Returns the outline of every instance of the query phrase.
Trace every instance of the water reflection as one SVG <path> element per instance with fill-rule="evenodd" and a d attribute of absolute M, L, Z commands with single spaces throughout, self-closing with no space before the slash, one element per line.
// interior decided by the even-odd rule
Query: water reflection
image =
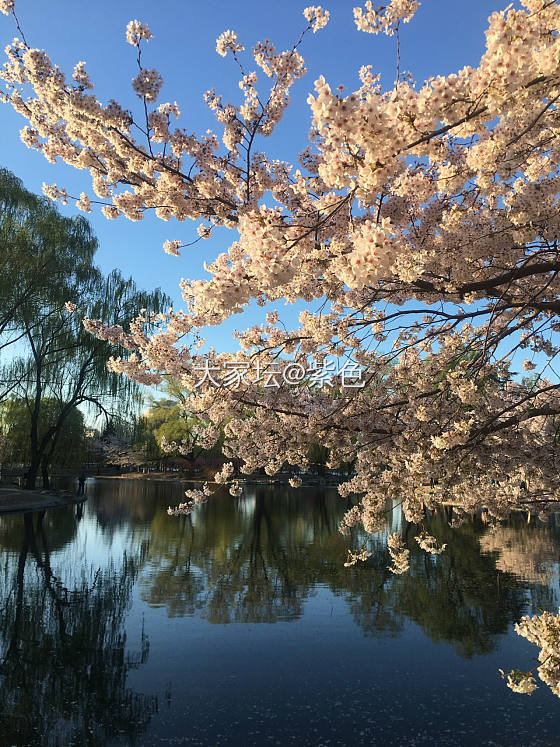
<path fill-rule="evenodd" d="M 518 520 L 514 525 L 489 527 L 480 538 L 480 545 L 483 552 L 495 554 L 496 568 L 500 571 L 513 574 L 522 580 L 537 584 L 548 584 L 553 581 L 556 569 L 555 562 L 558 558 L 557 546 L 554 537 L 546 530 L 538 527 L 526 526 Z"/>
<path fill-rule="evenodd" d="M 524 611 L 530 591 L 535 608 L 553 608 L 557 600 L 554 570 L 559 560 L 560 532 L 555 523 L 527 525 L 519 516 L 495 528 L 488 528 L 477 516 L 457 529 L 450 529 L 450 511 L 426 517 L 426 528 L 449 547 L 443 555 L 434 558 L 421 551 L 413 539 L 417 529 L 402 519 L 399 509 L 388 515 L 387 531 L 403 530 L 411 556 L 411 572 L 397 577 L 390 573 L 384 535 L 373 537 L 373 559 L 350 569 L 343 566 L 348 542 L 338 531 L 339 522 L 347 506 L 333 490 L 310 489 L 297 492 L 285 488 L 249 487 L 241 499 L 219 494 L 189 517 L 169 517 L 163 509 L 182 497 L 183 487 L 144 482 L 122 481 L 110 483 L 96 482 L 89 504 L 106 534 L 127 527 L 138 540 L 149 538 L 149 551 L 140 579 L 142 597 L 150 606 L 164 606 L 169 617 L 195 615 L 214 623 L 287 621 L 302 616 L 304 602 L 322 586 L 345 599 L 357 624 L 368 634 L 398 633 L 405 617 L 420 624 L 431 637 L 456 643 L 464 656 L 491 651 L 493 637 L 503 633 Z"/>
<path fill-rule="evenodd" d="M 527 586 L 509 572 L 497 573 L 494 558 L 480 551 L 480 536 L 484 530 L 480 520 L 476 519 L 456 529 L 451 529 L 444 515 L 431 517 L 429 531 L 448 546 L 444 554 L 436 557 L 430 556 L 414 547 L 417 543 L 408 542 L 411 553 L 411 572 L 400 577 L 394 587 L 393 602 L 395 609 L 420 625 L 433 641 L 443 640 L 455 644 L 459 654 L 466 657 L 488 653 L 494 649 L 500 635 L 505 634 L 510 624 L 521 617 L 527 606 Z M 537 608 L 555 609 L 555 592 L 550 587 L 536 585 L 533 590 L 533 605 Z M 538 530 L 532 527 L 529 531 L 538 537 Z"/>
<path fill-rule="evenodd" d="M 421 551 L 413 539 L 416 529 L 410 524 L 404 533 L 411 553 L 410 572 L 396 578 L 388 569 L 390 561 L 382 536 L 375 539 L 373 558 L 365 564 L 351 568 L 342 566 L 348 541 L 336 530 L 345 507 L 336 495 L 309 491 L 303 501 L 294 492 L 257 489 L 252 496 L 235 502 L 226 497 L 204 505 L 195 515 L 177 520 L 156 512 L 150 526 L 150 560 L 142 575 L 143 599 L 153 605 L 165 605 L 169 616 L 195 614 L 214 623 L 243 622 L 271 622 L 296 619 L 302 615 L 304 602 L 321 586 L 344 598 L 354 619 L 367 635 L 397 635 L 405 618 L 417 622 L 432 639 L 455 643 L 460 654 L 467 657 L 492 651 L 496 640 L 526 610 L 528 586 L 508 567 L 496 574 L 496 561 L 483 544 L 484 526 L 478 519 L 452 530 L 447 515 L 431 516 L 428 521 L 429 530 L 449 546 L 447 552 L 436 558 Z M 559 541 L 548 528 L 505 526 L 507 540 L 503 551 L 509 553 L 519 530 L 520 554 L 527 543 L 552 560 Z M 555 598 L 552 588 L 538 583 L 533 590 L 533 604 L 540 609 L 554 608 Z M 499 545 L 501 535 L 495 535 L 494 551 Z"/>
<path fill-rule="evenodd" d="M 53 553 L 75 537 L 76 521 L 71 511 L 3 518 L 0 528 L 0 538 L 4 547 L 13 553 L 3 556 L 0 602 L 0 733 L 6 745 L 101 745 L 118 734 L 133 739 L 147 727 L 156 705 L 155 697 L 136 694 L 126 687 L 128 671 L 145 663 L 149 650 L 148 640 L 143 635 L 140 650 L 135 653 L 125 652 L 126 637 L 124 623 L 130 597 L 143 557 L 141 549 L 133 556 L 125 554 L 119 563 L 110 563 L 103 568 L 59 567 L 52 562 Z"/>
<path fill-rule="evenodd" d="M 398 508 L 388 514 L 386 531 L 402 531 L 411 554 L 411 571 L 401 577 L 391 574 L 383 535 L 373 539 L 373 556 L 366 564 L 344 568 L 348 540 L 337 531 L 339 522 L 347 506 L 333 490 L 293 490 L 253 486 L 240 499 L 218 494 L 189 517 L 169 518 L 164 509 L 181 501 L 184 485 L 101 479 L 88 486 L 89 497 L 82 516 L 73 511 L 53 511 L 36 518 L 0 517 L 0 546 L 3 550 L 0 596 L 0 729 L 10 744 L 114 744 L 118 738 L 152 744 L 150 735 L 169 736 L 171 726 L 161 726 L 156 687 L 141 677 L 144 669 L 156 677 L 160 667 L 170 692 L 219 691 L 227 664 L 197 657 L 193 634 L 201 646 L 206 639 L 226 652 L 252 650 L 242 631 L 258 624 L 269 632 L 266 644 L 274 646 L 283 623 L 294 631 L 312 617 L 311 609 L 345 610 L 345 619 L 333 635 L 351 638 L 356 629 L 373 645 L 393 639 L 397 648 L 417 625 L 426 641 L 446 642 L 465 663 L 479 655 L 489 657 L 511 633 L 511 624 L 528 611 L 557 608 L 560 532 L 557 525 L 527 524 L 520 516 L 491 529 L 476 517 L 452 531 L 450 511 L 426 516 L 426 527 L 448 550 L 438 557 L 425 555 L 414 540 L 417 528 L 405 522 Z M 151 632 L 165 631 L 159 652 L 189 650 L 188 665 L 176 670 L 168 658 L 162 665 L 149 654 L 147 637 L 139 632 L 143 615 Z M 177 736 L 203 726 L 195 707 L 173 721 Z M 324 662 L 336 690 L 341 673 L 328 663 L 332 651 L 325 642 Z M 493 665 L 485 679 L 496 677 L 496 698 L 508 697 Z M 423 678 L 412 663 L 405 682 L 397 681 L 396 688 L 412 687 L 410 677 Z M 207 736 L 192 744 L 219 744 Z M 126 644 L 126 625 L 136 641 Z M 309 655 L 303 642 L 297 655 Z M 177 627 L 166 627 L 164 620 L 177 622 Z M 511 720 L 513 732 L 521 724 Z M 215 710 L 224 703 L 211 701 Z M 133 597 L 135 616 L 129 613 Z"/>
<path fill-rule="evenodd" d="M 337 552 L 344 549 L 344 541 L 333 532 L 335 526 L 334 505 L 327 511 L 325 493 L 307 497 L 301 505 L 296 494 L 277 491 L 271 501 L 264 490 L 259 490 L 249 497 L 238 502 L 222 498 L 206 504 L 201 512 L 177 521 L 159 513 L 150 524 L 152 563 L 143 575 L 143 598 L 150 604 L 165 605 L 170 615 L 181 615 L 194 612 L 214 623 L 245 622 L 269 623 L 301 617 L 304 601 L 321 580 L 319 568 L 330 561 L 326 549 L 329 537 Z M 308 551 L 315 548 L 315 555 Z"/>

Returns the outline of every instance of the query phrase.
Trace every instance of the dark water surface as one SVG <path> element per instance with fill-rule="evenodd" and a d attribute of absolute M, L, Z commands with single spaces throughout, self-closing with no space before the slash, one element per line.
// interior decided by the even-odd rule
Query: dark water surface
<path fill-rule="evenodd" d="M 533 667 L 538 650 L 515 633 L 512 625 L 522 614 L 559 608 L 560 529 L 556 522 L 528 524 L 520 516 L 492 531 L 478 519 L 452 531 L 445 515 L 430 518 L 430 531 L 449 548 L 436 558 L 419 552 L 412 527 L 405 529 L 412 557 L 410 573 L 395 578 L 389 571 L 383 536 L 374 539 L 375 554 L 367 564 L 344 569 L 347 541 L 337 530 L 346 503 L 333 491 L 248 487 L 243 498 L 214 497 L 190 517 L 170 518 L 164 509 L 181 501 L 184 488 L 177 484 L 119 480 L 89 480 L 85 509 L 52 510 L 42 517 L 0 516 L 0 745 L 306 745 L 560 745 L 560 701 L 542 684 L 531 698 L 510 692 L 496 670 Z M 388 530 L 401 530 L 400 509 L 388 517 Z"/>

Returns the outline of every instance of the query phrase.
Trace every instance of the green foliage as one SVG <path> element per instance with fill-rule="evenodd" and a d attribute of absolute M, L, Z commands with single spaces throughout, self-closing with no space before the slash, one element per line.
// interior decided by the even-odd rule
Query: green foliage
<path fill-rule="evenodd" d="M 196 429 L 199 423 L 195 417 L 186 411 L 182 403 L 173 399 L 164 399 L 160 400 L 152 400 L 150 407 L 138 421 L 135 439 L 135 445 L 144 451 L 147 461 L 156 461 L 172 456 L 181 456 L 193 461 L 199 456 L 202 450 L 197 447 L 198 436 Z M 161 446 L 163 439 L 169 443 L 173 442 L 182 445 L 181 452 L 177 450 L 163 450 Z"/>
<path fill-rule="evenodd" d="M 83 217 L 69 218 L 61 216 L 50 201 L 26 191 L 20 180 L 4 169 L 0 169 L 0 333 L 2 340 L 1 350 L 16 341 L 25 319 L 38 319 L 54 305 L 58 306 L 70 298 L 74 290 L 98 274 L 92 263 L 97 241 L 88 222 Z"/>
<path fill-rule="evenodd" d="M 200 421 L 189 409 L 189 394 L 175 379 L 169 378 L 165 382 L 164 397 L 160 399 L 151 398 L 149 409 L 136 421 L 134 436 L 132 440 L 134 449 L 143 454 L 146 462 L 159 462 L 171 458 L 179 462 L 186 461 L 188 466 L 192 468 L 196 459 L 203 455 L 208 458 L 222 458 L 223 433 L 216 444 L 210 449 L 206 449 L 201 446 L 199 433 Z M 177 444 L 177 449 L 170 446 L 162 448 L 162 440 L 170 444 Z"/>
<path fill-rule="evenodd" d="M 29 463 L 31 457 L 30 444 L 31 414 L 25 401 L 12 398 L 0 404 L 0 421 L 2 428 L 4 441 L 0 450 L 1 460 L 7 464 Z M 86 460 L 86 449 L 84 419 L 83 413 L 74 406 L 69 412 L 52 456 L 51 463 L 59 467 L 79 466 Z M 38 426 L 39 437 L 42 438 L 57 420 L 59 403 L 53 398 L 43 399 Z"/>

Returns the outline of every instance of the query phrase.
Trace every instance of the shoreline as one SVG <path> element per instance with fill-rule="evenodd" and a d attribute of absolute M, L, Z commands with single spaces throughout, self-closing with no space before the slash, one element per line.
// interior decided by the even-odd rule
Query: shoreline
<path fill-rule="evenodd" d="M 60 508 L 83 503 L 87 500 L 87 495 L 77 495 L 54 491 L 32 491 L 15 488 L 0 486 L 0 515 L 5 514 L 36 512 L 52 508 Z"/>
<path fill-rule="evenodd" d="M 132 473 L 120 475 L 90 475 L 87 479 L 104 480 L 139 480 L 159 482 L 203 484 L 205 482 L 212 484 L 216 484 L 213 480 L 203 477 L 183 477 L 175 475 L 163 476 L 164 475 L 153 476 L 141 473 Z M 236 478 L 236 481 L 245 486 L 256 485 L 291 487 L 288 482 L 288 478 L 280 480 L 270 479 L 264 478 L 260 480 L 256 479 L 250 479 Z M 302 487 L 337 488 L 340 482 L 322 481 L 320 478 L 312 479 L 308 481 L 302 478 Z M 298 488 L 291 488 L 295 490 Z"/>

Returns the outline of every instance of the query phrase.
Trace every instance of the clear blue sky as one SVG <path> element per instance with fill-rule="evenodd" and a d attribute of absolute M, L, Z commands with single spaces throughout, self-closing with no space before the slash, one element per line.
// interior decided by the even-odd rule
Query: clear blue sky
<path fill-rule="evenodd" d="M 234 29 L 247 50 L 257 41 L 270 37 L 279 49 L 289 48 L 305 24 L 301 11 L 311 0 L 275 2 L 210 0 L 161 0 L 153 2 L 122 0 L 98 0 L 94 3 L 71 0 L 16 0 L 16 9 L 30 46 L 46 49 L 52 60 L 70 76 L 77 61 L 85 60 L 100 100 L 116 99 L 127 108 L 134 108 L 138 101 L 129 84 L 136 71 L 135 50 L 124 41 L 126 22 L 135 18 L 148 23 L 155 37 L 144 47 L 144 66 L 157 68 L 165 80 L 159 101 L 177 101 L 183 113 L 181 126 L 198 134 L 210 127 L 222 134 L 202 100 L 203 92 L 212 87 L 236 104 L 239 100 L 238 72 L 230 57 L 224 59 L 215 53 L 215 39 L 225 29 Z M 314 80 L 322 73 L 333 87 L 341 84 L 351 91 L 359 85 L 357 71 L 365 63 L 381 74 L 384 87 L 391 87 L 395 72 L 395 39 L 356 32 L 351 11 L 356 2 L 332 1 L 323 4 L 331 13 L 331 23 L 320 33 L 308 36 L 302 49 L 309 73 L 292 88 L 292 106 L 273 137 L 257 146 L 277 157 L 295 162 L 297 154 L 305 145 L 311 116 L 305 100 Z M 164 254 L 161 243 L 168 238 L 187 242 L 195 238 L 195 223 L 162 222 L 149 216 L 137 224 L 124 219 L 108 221 L 96 211 L 89 218 L 100 241 L 97 262 L 106 273 L 117 266 L 144 288 L 160 286 L 172 297 L 176 308 L 182 307 L 178 284 L 181 277 L 204 278 L 203 261 L 212 259 L 237 236 L 227 231 L 184 251 L 180 259 Z M 449 74 L 466 65 L 476 65 L 484 49 L 484 32 L 489 14 L 506 6 L 508 0 L 472 0 L 466 4 L 448 0 L 425 0 L 415 18 L 401 30 L 401 70 L 410 70 L 418 83 L 434 74 Z M 19 139 L 19 130 L 26 122 L 9 107 L 0 104 L 0 164 L 17 174 L 32 191 L 40 192 L 43 181 L 66 187 L 71 194 L 92 193 L 89 175 L 64 165 L 51 165 L 37 152 L 26 148 Z M 208 341 L 219 349 L 229 348 L 229 332 L 259 320 L 263 310 L 253 310 L 214 331 Z M 0 38 L 2 49 L 16 33 L 11 20 L 0 14 Z M 282 318 L 294 323 L 295 309 L 286 316 L 280 308 Z M 67 214 L 80 213 L 70 205 L 64 209 Z M 246 68 L 252 69 L 249 53 Z"/>

